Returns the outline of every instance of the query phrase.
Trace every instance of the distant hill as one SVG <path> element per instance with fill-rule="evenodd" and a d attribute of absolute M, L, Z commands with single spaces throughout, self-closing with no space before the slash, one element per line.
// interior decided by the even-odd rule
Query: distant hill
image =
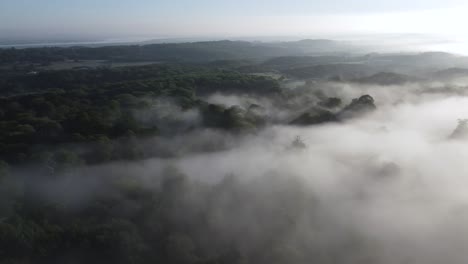
<path fill-rule="evenodd" d="M 325 56 L 286 56 L 273 58 L 266 61 L 261 65 L 279 70 L 283 69 L 305 67 L 317 65 L 333 64 L 340 63 L 346 63 L 361 62 L 365 59 L 361 56 L 349 57 L 351 56 L 333 55 L 329 55 Z"/>
<path fill-rule="evenodd" d="M 370 67 L 366 65 L 358 64 L 328 64 L 326 65 L 319 65 L 300 68 L 295 68 L 283 71 L 289 75 L 297 78 L 312 79 L 317 79 L 334 78 L 339 77 L 339 79 L 354 79 L 369 75 L 374 73 L 374 70 Z"/>
<path fill-rule="evenodd" d="M 370 76 L 359 78 L 352 81 L 354 82 L 366 84 L 391 85 L 399 85 L 411 82 L 414 82 L 419 80 L 418 78 L 402 74 L 395 73 L 391 72 L 380 72 L 378 73 Z"/>
<path fill-rule="evenodd" d="M 304 39 L 304 40 L 289 42 L 284 42 L 269 44 L 267 44 L 271 46 L 278 47 L 295 50 L 300 52 L 304 54 L 314 55 L 326 53 L 344 53 L 353 52 L 357 50 L 357 48 L 346 42 L 330 40 L 326 39 Z"/>
<path fill-rule="evenodd" d="M 468 57 L 460 56 L 444 52 L 422 52 L 424 53 L 412 54 L 385 54 L 375 55 L 369 56 L 369 63 L 377 62 L 380 64 L 385 64 L 387 61 L 394 65 L 406 66 L 419 67 L 434 67 L 439 69 L 441 68 L 464 67 L 468 67 Z"/>
<path fill-rule="evenodd" d="M 190 42 L 182 43 L 164 43 L 144 45 L 128 45 L 97 47 L 55 47 L 39 48 L 17 49 L 0 49 L 0 61 L 4 63 L 21 62 L 35 62 L 42 63 L 67 60 L 100 60 L 123 61 L 153 61 L 186 62 L 203 62 L 221 60 L 254 59 L 266 59 L 281 56 L 302 56 L 345 52 L 349 50 L 346 44 L 329 40 L 308 40 L 293 42 L 281 42 L 271 43 L 239 41 L 223 40 L 219 41 Z"/>
<path fill-rule="evenodd" d="M 292 76 L 304 78 L 319 78 L 338 77 L 347 79 L 360 78 L 380 72 L 389 72 L 406 73 L 418 68 L 426 72 L 446 68 L 468 68 L 468 58 L 440 52 L 384 54 L 374 53 L 365 56 L 361 48 L 342 41 L 338 41 L 323 39 L 308 39 L 299 41 L 281 42 L 257 42 L 222 40 L 218 41 L 180 42 L 163 43 L 114 45 L 95 47 L 84 46 L 32 48 L 18 49 L 10 48 L 0 49 L 0 65 L 16 63 L 25 65 L 36 64 L 45 66 L 59 62 L 99 61 L 113 63 L 141 62 L 162 63 L 208 63 L 216 61 L 225 62 L 230 61 L 231 67 L 236 59 L 242 61 L 248 60 L 252 62 L 248 71 L 277 71 L 286 72 Z M 329 70 L 328 74 L 323 72 Z"/>
<path fill-rule="evenodd" d="M 432 78 L 436 80 L 447 80 L 459 78 L 468 77 L 468 69 L 462 68 L 451 68 L 439 71 L 438 71 L 432 74 Z"/>

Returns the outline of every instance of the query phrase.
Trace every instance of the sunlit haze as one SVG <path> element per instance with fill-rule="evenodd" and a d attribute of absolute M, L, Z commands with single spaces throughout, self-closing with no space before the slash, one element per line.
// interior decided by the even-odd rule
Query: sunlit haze
<path fill-rule="evenodd" d="M 355 1 L 347 0 L 320 1 L 314 0 L 271 1 L 259 0 L 222 1 L 206 0 L 197 1 L 185 0 L 176 1 L 158 0 L 142 0 L 138 1 L 122 0 L 83 1 L 29 0 L 2 0 L 0 4 L 0 41 L 6 42 L 63 41 L 135 40 L 161 38 L 214 38 L 309 37 L 325 37 L 344 38 L 373 34 L 422 34 L 433 39 L 437 43 L 431 43 L 430 48 L 449 50 L 460 53 L 468 53 L 462 45 L 468 38 L 465 27 L 468 23 L 468 4 L 462 0 L 393 1 L 379 0 L 374 1 L 360 0 Z"/>

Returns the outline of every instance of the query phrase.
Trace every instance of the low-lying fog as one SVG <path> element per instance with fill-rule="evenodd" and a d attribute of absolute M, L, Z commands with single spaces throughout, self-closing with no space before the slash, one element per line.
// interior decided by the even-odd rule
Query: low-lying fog
<path fill-rule="evenodd" d="M 468 117 L 468 98 L 453 92 L 441 92 L 440 85 L 434 84 L 432 92 L 422 93 L 423 85 L 393 86 L 360 86 L 349 84 L 328 83 L 322 85 L 322 91 L 329 96 L 340 96 L 347 103 L 353 98 L 365 94 L 374 96 L 377 111 L 343 122 L 301 127 L 286 125 L 271 125 L 254 133 L 235 135 L 213 130 L 203 130 L 168 138 L 162 144 L 184 150 L 200 144 L 225 144 L 224 150 L 212 152 L 180 152 L 177 158 L 157 158 L 136 162 L 117 163 L 76 169 L 66 175 L 54 178 L 54 183 L 45 187 L 49 195 L 79 204 L 87 202 L 102 186 L 95 177 L 85 176 L 106 175 L 113 177 L 132 177 L 140 180 L 148 187 L 158 188 L 162 175 L 170 168 L 186 175 L 193 184 L 180 197 L 188 206 L 179 208 L 175 217 L 181 221 L 189 221 L 193 210 L 205 211 L 208 219 L 202 229 L 211 232 L 206 234 L 206 247 L 229 243 L 236 244 L 243 254 L 249 255 L 267 245 L 274 245 L 273 259 L 278 263 L 434 263 L 467 263 L 468 240 L 468 140 L 450 138 L 460 119 Z M 211 186 L 229 186 L 210 200 L 206 201 L 197 184 L 207 184 Z M 247 99 L 241 97 L 217 95 L 208 100 L 229 105 L 240 104 Z M 297 136 L 302 143 L 298 145 L 293 143 Z M 278 256 L 288 256 L 283 262 Z"/>

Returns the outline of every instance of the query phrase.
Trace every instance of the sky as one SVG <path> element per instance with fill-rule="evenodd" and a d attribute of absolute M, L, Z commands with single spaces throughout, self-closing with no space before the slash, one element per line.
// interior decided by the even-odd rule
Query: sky
<path fill-rule="evenodd" d="M 466 0 L 312 0 L 233 0 L 227 1 L 219 0 L 0 0 L 0 39 L 58 39 L 62 38 L 87 39 L 108 39 L 191 37 L 209 37 L 216 38 L 270 36 L 303 36 L 367 34 L 410 33 L 450 36 L 454 38 L 468 39 L 468 32 L 463 28 L 468 22 L 468 4 Z"/>

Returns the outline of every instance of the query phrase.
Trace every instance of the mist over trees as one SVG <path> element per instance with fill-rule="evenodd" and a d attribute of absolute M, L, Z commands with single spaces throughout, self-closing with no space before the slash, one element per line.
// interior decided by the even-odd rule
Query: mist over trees
<path fill-rule="evenodd" d="M 90 48 L 80 47 L 24 49 L 0 49 L 0 263 L 360 263 L 455 263 L 466 263 L 466 176 L 468 103 L 466 85 L 468 59 L 443 53 L 394 54 L 363 54 L 361 50 L 352 50 L 344 43 L 325 40 L 306 40 L 297 42 L 271 43 L 233 42 L 229 41 Z"/>

